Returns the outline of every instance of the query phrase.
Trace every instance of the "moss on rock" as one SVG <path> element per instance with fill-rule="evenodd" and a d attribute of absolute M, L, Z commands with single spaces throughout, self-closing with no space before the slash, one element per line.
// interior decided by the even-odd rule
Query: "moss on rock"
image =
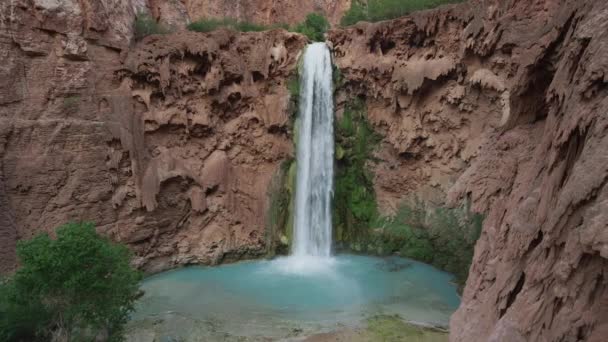
<path fill-rule="evenodd" d="M 292 241 L 293 209 L 293 174 L 292 169 L 295 169 L 295 161 L 291 159 L 283 162 L 273 177 L 268 192 L 269 204 L 267 214 L 266 241 L 267 255 L 271 257 L 277 254 L 287 254 Z"/>
<path fill-rule="evenodd" d="M 404 321 L 398 316 L 379 315 L 368 319 L 365 334 L 367 341 L 374 342 L 396 342 L 400 341 L 417 342 L 448 342 L 448 337 L 447 332 L 437 329 L 410 324 Z"/>
<path fill-rule="evenodd" d="M 368 168 L 372 153 L 380 138 L 373 130 L 367 121 L 365 105 L 361 99 L 357 99 L 346 106 L 342 118 L 336 123 L 336 157 L 337 161 L 333 207 L 334 233 L 334 240 L 343 247 L 360 252 L 365 251 L 371 232 L 370 227 L 377 214 L 377 208 L 372 175 Z"/>

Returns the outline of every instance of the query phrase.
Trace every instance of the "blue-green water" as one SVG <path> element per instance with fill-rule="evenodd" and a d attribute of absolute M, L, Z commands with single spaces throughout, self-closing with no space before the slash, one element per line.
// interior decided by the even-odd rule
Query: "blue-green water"
<path fill-rule="evenodd" d="M 214 267 L 190 267 L 162 273 L 146 279 L 142 286 L 146 293 L 133 317 L 133 322 L 154 320 L 174 335 L 191 331 L 196 322 L 208 322 L 214 331 L 231 335 L 281 337 L 295 331 L 317 331 L 331 329 L 342 324 L 355 324 L 365 317 L 376 314 L 398 314 L 407 320 L 444 326 L 448 324 L 449 317 L 459 304 L 459 298 L 454 285 L 450 283 L 451 276 L 428 265 L 402 258 L 379 258 L 366 256 L 340 255 L 332 258 L 294 257 L 281 258 L 269 261 L 252 261 Z"/>

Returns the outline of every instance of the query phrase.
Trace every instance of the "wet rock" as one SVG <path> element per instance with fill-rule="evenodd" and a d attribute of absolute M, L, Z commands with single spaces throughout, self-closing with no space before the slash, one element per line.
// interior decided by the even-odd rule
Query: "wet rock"
<path fill-rule="evenodd" d="M 477 1 L 416 13 L 398 20 L 369 24 L 363 23 L 328 33 L 344 80 L 344 87 L 338 91 L 339 109 L 349 97 L 340 92 L 366 97 L 370 122 L 385 136 L 372 168 L 378 200 L 383 213 L 393 211 L 404 197 L 415 195 L 429 202 L 444 202 L 454 205 L 470 200 L 473 209 L 486 214 L 482 236 L 477 245 L 461 307 L 452 317 L 450 341 L 525 341 L 602 340 L 608 326 L 608 262 L 603 231 L 608 231 L 605 218 L 599 213 L 607 211 L 606 164 L 607 134 L 608 84 L 602 75 L 608 74 L 608 32 L 603 24 L 608 8 L 603 1 L 522 1 L 511 1 L 509 7 L 499 1 Z"/>

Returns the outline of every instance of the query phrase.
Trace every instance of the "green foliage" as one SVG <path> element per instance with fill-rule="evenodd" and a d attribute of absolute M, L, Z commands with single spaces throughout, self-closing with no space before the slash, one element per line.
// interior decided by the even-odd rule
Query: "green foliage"
<path fill-rule="evenodd" d="M 447 208 L 441 207 L 428 210 L 420 201 L 413 206 L 402 205 L 394 216 L 380 217 L 373 223 L 376 228 L 375 244 L 379 252 L 389 254 L 398 252 L 400 255 L 431 264 L 455 275 L 456 281 L 462 288 L 465 283 L 473 256 L 474 246 L 481 233 L 483 218 L 480 214 L 471 213 L 467 207 L 457 208 Z"/>
<path fill-rule="evenodd" d="M 50 314 L 40 302 L 37 298 L 22 298 L 18 300 L 18 293 L 13 281 L 6 281 L 0 284 L 0 341 L 42 341 L 46 339 L 47 335 L 45 332 L 49 329 Z"/>
<path fill-rule="evenodd" d="M 165 34 L 169 33 L 169 30 L 160 24 L 153 18 L 149 15 L 145 13 L 138 13 L 135 19 L 134 28 L 134 35 L 136 40 L 140 40 L 149 35 L 156 34 Z"/>
<path fill-rule="evenodd" d="M 230 18 L 203 18 L 191 23 L 187 27 L 189 30 L 199 32 L 210 32 L 220 28 L 227 28 L 242 32 L 257 32 L 280 28 L 303 34 L 313 41 L 324 41 L 324 33 L 330 28 L 329 23 L 326 18 L 319 14 L 311 13 L 306 17 L 305 21 L 291 28 L 285 24 L 277 24 L 268 26 L 247 22 L 243 22 Z"/>
<path fill-rule="evenodd" d="M 330 26 L 327 20 L 323 15 L 315 13 L 309 13 L 306 18 L 305 21 L 297 25 L 293 30 L 294 31 L 306 35 L 310 40 L 315 41 L 325 41 L 324 33 L 328 30 Z"/>
<path fill-rule="evenodd" d="M 268 210 L 267 217 L 268 219 L 266 233 L 266 243 L 268 256 L 273 256 L 277 253 L 282 254 L 287 254 L 289 246 L 292 240 L 292 227 L 293 223 L 292 219 L 293 207 L 293 185 L 295 174 L 295 160 L 285 160 L 275 174 L 271 182 L 268 195 L 270 204 Z"/>
<path fill-rule="evenodd" d="M 448 334 L 444 331 L 427 327 L 423 327 L 405 323 L 402 318 L 398 316 L 380 315 L 371 317 L 367 321 L 367 328 L 365 332 L 366 337 L 364 340 L 372 342 L 398 342 L 402 341 L 415 342 L 448 342 Z"/>
<path fill-rule="evenodd" d="M 361 21 L 369 21 L 368 15 L 367 6 L 362 0 L 352 0 L 350 10 L 346 11 L 341 19 L 340 24 L 343 26 L 347 26 L 355 24 Z"/>
<path fill-rule="evenodd" d="M 49 340 L 51 335 L 60 336 L 66 340 L 81 340 L 102 331 L 108 334 L 110 340 L 120 340 L 123 326 L 126 322 L 139 293 L 138 284 L 142 276 L 129 265 L 130 255 L 126 247 L 112 243 L 106 238 L 98 236 L 92 223 L 69 223 L 57 229 L 57 237 L 54 241 L 46 234 L 41 234 L 28 241 L 21 241 L 16 248 L 22 266 L 11 279 L 2 286 L 2 299 L 0 305 L 0 338 L 7 341 L 34 340 Z"/>
<path fill-rule="evenodd" d="M 367 121 L 364 103 L 360 100 L 356 100 L 346 108 L 341 119 L 336 123 L 336 151 L 340 151 L 340 157 L 337 164 L 334 197 L 333 203 L 334 207 L 334 214 L 335 240 L 352 245 L 366 242 L 369 235 L 371 225 L 377 214 L 377 208 L 373 186 L 372 176 L 367 167 L 367 163 L 375 147 L 379 141 L 379 137 L 373 130 Z"/>
<path fill-rule="evenodd" d="M 77 106 L 80 102 L 81 100 L 80 96 L 76 95 L 72 95 L 65 98 L 64 97 L 63 103 L 64 107 L 73 107 Z"/>
<path fill-rule="evenodd" d="M 341 20 L 341 25 L 346 26 L 353 25 L 360 21 L 365 21 L 374 22 L 401 17 L 415 11 L 433 8 L 445 4 L 461 2 L 463 0 L 370 0 L 366 1 L 360 0 L 354 0 L 351 4 L 351 8 L 345 13 Z"/>
<path fill-rule="evenodd" d="M 291 98 L 292 99 L 297 102 L 299 100 L 300 90 L 300 83 L 299 78 L 297 75 L 293 75 L 288 79 L 287 84 L 287 85 Z"/>

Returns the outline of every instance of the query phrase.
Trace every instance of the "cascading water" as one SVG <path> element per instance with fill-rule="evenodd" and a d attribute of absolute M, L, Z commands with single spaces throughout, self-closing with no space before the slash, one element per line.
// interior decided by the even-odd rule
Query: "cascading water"
<path fill-rule="evenodd" d="M 332 88 L 332 69 L 329 51 L 324 43 L 314 43 L 307 48 L 304 58 L 301 88 L 301 105 L 298 125 L 297 172 L 294 245 L 291 256 L 267 260 L 250 261 L 217 267 L 189 267 L 156 275 L 144 280 L 145 297 L 138 304 L 130 330 L 131 336 L 148 336 L 152 330 L 153 334 L 171 339 L 190 341 L 223 341 L 246 337 L 280 340 L 293 336 L 294 326 L 302 330 L 303 335 L 336 328 L 339 325 L 359 325 L 364 317 L 377 314 L 397 314 L 404 318 L 434 325 L 447 325 L 450 315 L 460 304 L 455 287 L 449 283 L 450 275 L 423 264 L 408 259 L 344 255 L 331 256 L 332 220 L 331 216 L 334 152 Z"/>
<path fill-rule="evenodd" d="M 331 252 L 332 228 L 331 201 L 333 189 L 334 138 L 333 133 L 333 114 L 332 69 L 330 53 L 326 43 L 313 43 L 308 46 L 304 56 L 301 83 L 297 149 L 297 171 L 295 209 L 295 218 L 293 256 L 329 257 Z"/>

